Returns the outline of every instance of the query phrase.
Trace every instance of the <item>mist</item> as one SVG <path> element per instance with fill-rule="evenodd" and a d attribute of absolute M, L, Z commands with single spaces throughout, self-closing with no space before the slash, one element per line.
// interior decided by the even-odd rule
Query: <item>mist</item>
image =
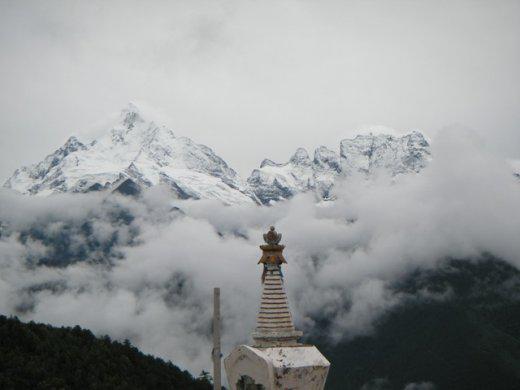
<path fill-rule="evenodd" d="M 127 338 L 145 352 L 160 356 L 194 372 L 210 367 L 210 332 L 213 286 L 222 288 L 223 350 L 226 354 L 235 344 L 247 342 L 254 326 L 260 293 L 259 245 L 268 226 L 273 225 L 282 233 L 288 263 L 284 269 L 286 287 L 297 327 L 309 334 L 320 331 L 313 326 L 318 319 L 327 318 L 331 325 L 327 341 L 331 343 L 372 333 L 374 322 L 383 314 L 406 301 L 424 299 L 421 295 L 411 296 L 396 292 L 391 286 L 416 269 L 432 269 L 450 257 L 475 261 L 489 253 L 520 268 L 520 184 L 505 160 L 491 151 L 473 132 L 461 129 L 448 129 L 432 139 L 433 161 L 420 173 L 389 178 L 381 175 L 374 178 L 353 177 L 335 186 L 336 201 L 317 203 L 313 194 L 304 194 L 270 207 L 247 205 L 226 206 L 210 201 L 174 200 L 166 188 L 158 186 L 145 191 L 138 199 L 103 193 L 53 195 L 45 198 L 19 195 L 7 190 L 0 191 L 0 313 L 58 325 L 79 325 L 120 340 Z"/>

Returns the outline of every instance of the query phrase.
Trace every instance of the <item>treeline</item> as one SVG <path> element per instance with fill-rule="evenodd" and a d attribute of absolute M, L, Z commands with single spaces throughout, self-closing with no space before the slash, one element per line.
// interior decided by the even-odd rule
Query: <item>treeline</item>
<path fill-rule="evenodd" d="M 58 328 L 33 322 L 24 323 L 15 318 L 0 317 L 0 389 L 155 389 L 185 389 L 204 390 L 213 388 L 206 377 L 195 378 L 188 372 L 180 369 L 171 363 L 149 355 L 145 355 L 127 341 L 123 343 L 111 340 L 108 336 L 97 338 L 88 330 L 82 329 L 78 326 L 73 328 L 67 327 Z"/>

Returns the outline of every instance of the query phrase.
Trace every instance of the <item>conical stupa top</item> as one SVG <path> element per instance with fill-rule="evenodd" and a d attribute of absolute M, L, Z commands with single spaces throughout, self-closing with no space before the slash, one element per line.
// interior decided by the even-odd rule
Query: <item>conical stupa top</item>
<path fill-rule="evenodd" d="M 255 345 L 261 347 L 298 345 L 297 340 L 303 333 L 295 330 L 284 287 L 283 276 L 281 270 L 281 264 L 286 263 L 282 253 L 285 246 L 279 244 L 281 240 L 282 235 L 276 232 L 275 228 L 271 227 L 269 231 L 264 235 L 264 240 L 267 244 L 259 246 L 262 250 L 262 256 L 259 262 L 263 264 L 263 269 L 262 280 L 263 288 L 259 312 L 257 318 L 257 326 L 253 334 Z"/>

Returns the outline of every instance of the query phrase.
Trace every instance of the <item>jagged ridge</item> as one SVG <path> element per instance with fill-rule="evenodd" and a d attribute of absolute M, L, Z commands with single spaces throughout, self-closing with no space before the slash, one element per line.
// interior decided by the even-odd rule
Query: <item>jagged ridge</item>
<path fill-rule="evenodd" d="M 416 130 L 400 137 L 386 134 L 377 134 L 359 135 L 353 138 L 341 141 L 339 153 L 322 146 L 316 149 L 312 161 L 305 149 L 299 148 L 287 163 L 279 164 L 267 159 L 263 161 L 259 169 L 255 169 L 247 181 L 252 191 L 262 203 L 267 204 L 271 202 L 289 198 L 298 193 L 314 190 L 320 199 L 333 199 L 333 187 L 336 180 L 356 174 L 360 174 L 369 176 L 382 171 L 392 176 L 405 173 L 418 172 L 427 165 L 430 158 L 430 146 L 425 137 Z"/>
<path fill-rule="evenodd" d="M 44 195 L 58 192 L 83 192 L 105 190 L 117 190 L 121 193 L 135 195 L 143 188 L 153 186 L 161 183 L 167 185 L 179 199 L 217 199 L 227 204 L 250 202 L 265 204 L 290 198 L 301 192 L 314 191 L 319 199 L 334 199 L 333 189 L 336 180 L 359 174 L 370 176 L 377 172 L 383 171 L 393 176 L 400 174 L 420 171 L 430 159 L 430 147 L 424 136 L 417 131 L 401 136 L 370 133 L 341 141 L 339 153 L 324 146 L 317 147 L 312 160 L 305 149 L 299 148 L 286 164 L 278 164 L 266 158 L 244 183 L 232 168 L 209 148 L 184 137 L 177 137 L 172 130 L 145 119 L 138 108 L 130 103 L 103 136 L 89 143 L 82 142 L 74 136 L 69 138 L 66 143 L 39 163 L 17 169 L 4 185 L 25 194 Z"/>
<path fill-rule="evenodd" d="M 145 120 L 136 106 L 131 104 L 121 112 L 119 119 L 104 136 L 88 144 L 84 144 L 75 137 L 71 137 L 64 145 L 39 163 L 18 169 L 7 181 L 4 186 L 23 193 L 45 195 L 57 192 L 81 192 L 116 188 L 129 180 L 139 187 L 147 187 L 161 183 L 168 185 L 181 198 L 204 199 L 217 199 L 226 203 L 251 202 L 251 198 L 237 174 L 218 156 L 208 147 L 195 143 L 189 138 L 175 136 L 172 130 L 164 126 L 158 126 L 154 122 Z"/>

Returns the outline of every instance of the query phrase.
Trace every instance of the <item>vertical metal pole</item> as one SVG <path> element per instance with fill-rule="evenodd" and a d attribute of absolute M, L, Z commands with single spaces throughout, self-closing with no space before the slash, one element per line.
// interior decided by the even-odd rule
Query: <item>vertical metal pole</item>
<path fill-rule="evenodd" d="M 214 290 L 214 303 L 213 326 L 213 344 L 214 342 L 213 351 L 213 374 L 214 390 L 221 390 L 221 360 L 220 325 L 220 288 L 216 287 Z"/>

